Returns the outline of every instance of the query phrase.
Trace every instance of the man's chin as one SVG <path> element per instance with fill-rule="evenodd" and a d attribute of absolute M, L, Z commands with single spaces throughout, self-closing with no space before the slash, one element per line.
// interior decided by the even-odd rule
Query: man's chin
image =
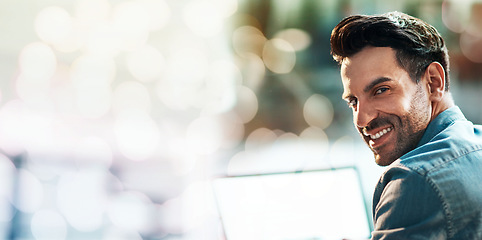
<path fill-rule="evenodd" d="M 397 159 L 392 159 L 394 158 L 380 156 L 379 154 L 375 153 L 374 152 L 375 161 L 377 165 L 382 166 L 387 166 L 394 162 Z"/>

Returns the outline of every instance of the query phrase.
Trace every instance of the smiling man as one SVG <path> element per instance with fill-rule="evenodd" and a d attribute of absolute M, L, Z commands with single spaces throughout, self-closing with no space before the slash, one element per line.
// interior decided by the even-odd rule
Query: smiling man
<path fill-rule="evenodd" d="M 399 12 L 392 12 L 373 16 L 356 15 L 345 18 L 334 28 L 331 37 L 332 56 L 341 66 L 341 75 L 344 91 L 342 96 L 352 110 L 354 124 L 363 139 L 374 154 L 376 164 L 388 167 L 376 187 L 373 200 L 374 229 L 371 239 L 482 239 L 482 127 L 469 122 L 455 104 L 449 91 L 449 59 L 444 41 L 435 28 L 421 20 Z"/>

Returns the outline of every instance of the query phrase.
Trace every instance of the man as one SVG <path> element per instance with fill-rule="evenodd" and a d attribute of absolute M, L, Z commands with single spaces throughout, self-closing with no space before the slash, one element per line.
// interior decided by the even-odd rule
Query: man
<path fill-rule="evenodd" d="M 345 18 L 334 28 L 331 37 L 332 56 L 341 64 L 341 76 L 344 88 L 343 97 L 353 111 L 354 124 L 363 139 L 374 153 L 376 163 L 387 168 L 376 186 L 373 202 L 374 229 L 371 239 L 482 239 L 482 127 L 474 125 L 466 119 L 460 110 L 454 103 L 449 91 L 449 63 L 447 51 L 444 41 L 435 28 L 421 20 L 399 12 L 393 12 L 374 16 L 357 15 Z"/>

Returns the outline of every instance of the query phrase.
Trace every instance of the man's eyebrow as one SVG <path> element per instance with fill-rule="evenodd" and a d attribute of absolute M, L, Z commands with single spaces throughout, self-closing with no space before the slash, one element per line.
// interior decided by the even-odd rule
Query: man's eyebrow
<path fill-rule="evenodd" d="M 373 81 L 364 88 L 364 92 L 368 92 L 374 87 L 379 84 L 384 82 L 391 81 L 392 79 L 385 77 L 382 77 L 378 78 Z"/>
<path fill-rule="evenodd" d="M 365 87 L 363 90 L 365 92 L 369 92 L 372 88 L 381 83 L 391 81 L 393 80 L 387 77 L 379 77 L 374 80 L 366 86 Z M 350 94 L 347 94 L 343 93 L 342 95 L 342 99 L 343 99 L 346 101 L 350 101 L 350 99 L 354 98 L 354 95 Z"/>

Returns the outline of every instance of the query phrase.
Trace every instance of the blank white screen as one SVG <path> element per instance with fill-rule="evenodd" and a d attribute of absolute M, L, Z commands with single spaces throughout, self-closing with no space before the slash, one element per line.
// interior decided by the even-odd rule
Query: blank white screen
<path fill-rule="evenodd" d="M 346 168 L 321 171 L 233 177 L 215 179 L 213 183 L 219 210 L 224 226 L 224 230 L 228 240 L 252 240 L 261 239 L 265 240 L 334 239 L 367 239 L 370 235 L 370 231 L 367 214 L 357 173 L 354 168 Z"/>

